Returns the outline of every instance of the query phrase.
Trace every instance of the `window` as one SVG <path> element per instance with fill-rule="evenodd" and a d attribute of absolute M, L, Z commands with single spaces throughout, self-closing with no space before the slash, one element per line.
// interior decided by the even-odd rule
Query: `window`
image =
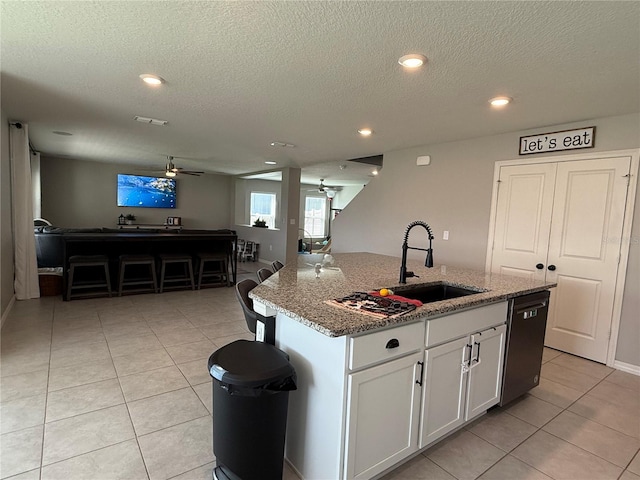
<path fill-rule="evenodd" d="M 251 192 L 250 211 L 250 224 L 252 225 L 259 218 L 266 221 L 267 226 L 270 228 L 275 228 L 276 208 L 276 194 L 270 193 Z"/>
<path fill-rule="evenodd" d="M 305 196 L 304 230 L 312 237 L 319 238 L 325 238 L 326 209 L 326 204 L 327 202 L 325 197 L 309 196 Z"/>

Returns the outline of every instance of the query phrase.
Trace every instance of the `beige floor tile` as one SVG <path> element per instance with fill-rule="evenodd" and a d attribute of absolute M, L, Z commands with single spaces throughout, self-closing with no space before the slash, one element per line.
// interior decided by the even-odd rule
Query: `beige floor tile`
<path fill-rule="evenodd" d="M 124 403 L 124 398 L 117 379 L 109 379 L 103 381 L 50 392 L 47 400 L 46 415 L 46 422 L 49 423 L 66 418 L 117 405 Z"/>
<path fill-rule="evenodd" d="M 116 357 L 126 355 L 134 355 L 145 351 L 162 349 L 162 346 L 153 332 L 151 333 L 143 335 L 132 335 L 113 337 L 112 336 L 108 342 L 108 346 L 111 353 L 112 357 Z"/>
<path fill-rule="evenodd" d="M 640 391 L 626 388 L 614 383 L 609 382 L 605 380 L 592 389 L 588 394 L 603 401 L 611 403 L 634 412 L 640 412 Z"/>
<path fill-rule="evenodd" d="M 111 357 L 98 362 L 75 365 L 59 368 L 52 368 L 49 374 L 49 384 L 48 388 L 50 392 L 63 389 L 97 382 L 117 377 Z"/>
<path fill-rule="evenodd" d="M 193 343 L 208 340 L 200 331 L 194 327 L 190 328 L 180 328 L 172 330 L 162 330 L 156 333 L 157 336 L 161 343 L 166 347 Z"/>
<path fill-rule="evenodd" d="M 110 358 L 110 354 L 105 339 L 100 342 L 92 343 L 78 343 L 51 351 L 51 360 L 50 362 L 51 368 L 59 368 L 88 363 L 96 363 Z"/>
<path fill-rule="evenodd" d="M 66 347 L 81 343 L 100 343 L 106 340 L 102 330 L 102 328 L 99 324 L 97 327 L 81 328 L 59 332 L 55 331 L 52 337 L 52 343 L 51 347 L 53 351 Z"/>
<path fill-rule="evenodd" d="M 183 325 L 185 322 L 188 323 L 185 317 L 177 308 L 164 308 L 154 311 L 150 309 L 143 312 L 143 316 L 150 324 L 168 326 L 173 326 Z"/>
<path fill-rule="evenodd" d="M 208 411 L 190 387 L 146 398 L 128 403 L 128 407 L 135 430 L 138 436 L 144 435 L 207 415 Z"/>
<path fill-rule="evenodd" d="M 189 384 L 179 369 L 175 366 L 170 366 L 127 376 L 120 377 L 120 384 L 126 400 L 128 402 L 184 388 L 189 386 Z"/>
<path fill-rule="evenodd" d="M 125 441 L 136 437 L 125 404 L 104 409 L 68 418 L 55 422 L 45 424 L 43 456 L 43 465 L 47 465 Z"/>
<path fill-rule="evenodd" d="M 509 405 L 506 410 L 508 413 L 520 419 L 537 427 L 541 427 L 548 422 L 562 411 L 562 409 L 554 405 L 527 394 Z"/>
<path fill-rule="evenodd" d="M 543 431 L 539 431 L 513 451 L 512 455 L 531 466 L 555 479 L 560 480 L 588 479 L 599 480 L 617 479 L 622 469 L 572 444 Z"/>
<path fill-rule="evenodd" d="M 627 468 L 629 470 L 634 473 L 638 475 L 640 475 L 640 453 L 637 453 L 634 458 L 630 463 Z"/>
<path fill-rule="evenodd" d="M 635 438 L 640 438 L 640 417 L 636 411 L 630 411 L 625 408 L 603 400 L 588 394 L 584 396 L 576 402 L 570 406 L 568 410 L 579 415 Z"/>
<path fill-rule="evenodd" d="M 214 461 L 213 451 L 212 418 L 208 415 L 200 418 L 139 437 L 139 443 L 151 480 L 166 479 L 192 470 Z M 186 444 L 190 448 L 183 448 Z"/>
<path fill-rule="evenodd" d="M 153 334 L 153 332 L 146 321 L 136 321 L 129 323 L 118 323 L 103 326 L 103 332 L 108 342 L 119 337 L 140 336 Z"/>
<path fill-rule="evenodd" d="M 6 433 L 31 427 L 44 424 L 44 419 L 46 396 L 45 394 L 21 398 L 5 402 L 0 403 L 0 433 Z"/>
<path fill-rule="evenodd" d="M 623 468 L 627 466 L 640 447 L 640 440 L 636 439 L 572 413 L 566 410 L 542 428 L 543 430 L 571 443 L 610 462 Z"/>
<path fill-rule="evenodd" d="M 462 431 L 431 448 L 427 453 L 428 458 L 459 480 L 471 480 L 476 478 L 505 455 L 503 451 L 485 441 L 468 431 Z"/>
<path fill-rule="evenodd" d="M 212 381 L 208 370 L 207 359 L 201 359 L 195 361 L 179 364 L 178 366 L 191 385 L 197 385 Z"/>
<path fill-rule="evenodd" d="M 8 433 L 0 436 L 0 468 L 0 478 L 5 478 L 35 469 L 40 467 L 42 451 L 43 425 Z"/>
<path fill-rule="evenodd" d="M 163 349 L 145 351 L 138 354 L 133 354 L 116 357 L 113 360 L 118 376 L 123 376 L 170 366 L 175 364 L 167 352 Z"/>
<path fill-rule="evenodd" d="M 551 360 L 551 363 L 565 367 L 578 372 L 601 380 L 614 371 L 615 370 L 602 364 L 569 354 L 563 353 L 562 355 L 558 356 Z"/>
<path fill-rule="evenodd" d="M 202 340 L 202 341 L 167 347 L 166 350 L 176 363 L 179 364 L 200 359 L 206 359 L 217 349 L 216 345 L 207 339 Z"/>
<path fill-rule="evenodd" d="M 123 323 L 124 324 L 129 324 L 142 321 L 146 321 L 144 317 L 141 313 L 133 311 L 129 311 L 124 309 L 120 311 L 109 311 L 99 312 L 99 317 L 103 327 L 110 325 Z"/>
<path fill-rule="evenodd" d="M 48 373 L 47 369 L 21 374 L 2 377 L 0 381 L 0 402 L 3 402 L 46 393 L 47 389 Z"/>
<path fill-rule="evenodd" d="M 470 431 L 495 446 L 507 452 L 512 450 L 535 432 L 537 428 L 513 416 L 506 412 L 503 411 L 486 415 L 483 419 L 472 427 Z"/>
<path fill-rule="evenodd" d="M 212 480 L 212 475 L 213 470 L 215 467 L 215 462 L 211 462 L 204 465 L 174 477 L 170 480 Z M 282 480 L 286 480 L 285 476 Z"/>
<path fill-rule="evenodd" d="M 18 475 L 9 477 L 7 480 L 40 480 L 40 468 L 38 468 L 33 470 L 19 474 Z"/>
<path fill-rule="evenodd" d="M 212 385 L 210 381 L 209 382 L 198 385 L 192 387 L 193 389 L 209 412 L 212 415 L 213 403 L 213 398 Z"/>
<path fill-rule="evenodd" d="M 541 373 L 541 377 L 561 384 L 578 391 L 585 393 L 599 383 L 600 379 L 572 370 L 554 363 L 553 363 L 558 357 L 557 358 L 542 365 Z"/>
<path fill-rule="evenodd" d="M 633 473 L 628 470 L 625 470 L 621 476 L 620 475 L 619 480 L 640 480 L 640 475 L 637 475 Z"/>
<path fill-rule="evenodd" d="M 102 326 L 98 314 L 94 312 L 90 314 L 79 316 L 74 316 L 70 317 L 66 316 L 58 316 L 54 317 L 53 328 L 53 335 L 77 329 L 102 328 Z"/>
<path fill-rule="evenodd" d="M 215 342 L 215 338 L 225 337 L 233 335 L 237 335 L 247 333 L 247 328 L 246 323 L 242 323 L 238 321 L 232 322 L 226 322 L 206 327 L 201 328 L 202 332 L 211 340 Z"/>
<path fill-rule="evenodd" d="M 479 480 L 554 480 L 548 476 L 510 455 L 507 455 L 482 475 L 479 478 Z"/>
<path fill-rule="evenodd" d="M 384 476 L 381 480 L 455 480 L 455 477 L 451 475 L 427 458 L 422 455 L 418 455 L 411 460 L 402 465 L 391 472 Z"/>
<path fill-rule="evenodd" d="M 0 375 L 4 377 L 45 370 L 49 368 L 50 352 L 49 348 L 40 350 L 34 349 L 28 349 L 16 351 L 10 351 L 3 348 L 0 359 Z"/>
<path fill-rule="evenodd" d="M 42 480 L 75 480 L 98 479 L 146 480 L 148 478 L 138 445 L 135 440 L 127 441 L 46 466 L 42 470 Z"/>
<path fill-rule="evenodd" d="M 566 408 L 582 396 L 582 392 L 544 378 L 540 378 L 539 385 L 529 391 L 530 395 L 555 405 L 561 408 Z"/>
<path fill-rule="evenodd" d="M 632 374 L 618 370 L 617 369 L 606 378 L 606 381 L 613 383 L 626 388 L 631 389 L 637 392 L 640 392 L 640 376 Z"/>

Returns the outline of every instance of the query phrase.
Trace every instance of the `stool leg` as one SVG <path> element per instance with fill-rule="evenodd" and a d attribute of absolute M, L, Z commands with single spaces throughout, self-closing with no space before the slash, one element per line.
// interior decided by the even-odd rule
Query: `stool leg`
<path fill-rule="evenodd" d="M 163 291 L 164 282 L 165 276 L 166 262 L 163 260 L 162 259 L 161 266 L 160 279 L 159 292 L 162 293 Z"/>
<path fill-rule="evenodd" d="M 68 280 L 67 293 L 67 299 L 71 301 L 71 294 L 73 282 L 74 272 L 75 267 L 76 266 L 72 265 L 70 267 Z"/>
<path fill-rule="evenodd" d="M 204 259 L 200 259 L 199 262 L 199 269 L 198 280 L 197 289 L 199 290 L 201 289 L 203 273 L 205 264 L 206 261 Z"/>
<path fill-rule="evenodd" d="M 191 259 L 189 259 L 187 264 L 188 268 L 188 271 L 191 284 L 191 289 L 194 290 L 195 290 L 194 276 L 193 269 L 193 264 Z"/>
<path fill-rule="evenodd" d="M 111 283 L 110 281 L 109 266 L 107 261 L 104 266 L 106 282 L 107 286 L 108 292 L 109 297 L 112 297 Z"/>
<path fill-rule="evenodd" d="M 231 286 L 230 285 L 229 271 L 227 258 L 225 258 L 223 262 L 223 270 L 226 280 L 227 287 Z"/>
<path fill-rule="evenodd" d="M 124 278 L 126 265 L 124 262 L 120 261 L 119 264 L 119 279 L 118 292 L 118 296 L 122 296 Z"/>
<path fill-rule="evenodd" d="M 157 282 L 157 278 L 155 264 L 153 261 L 150 265 L 151 272 L 153 283 L 154 291 L 157 295 L 158 291 Z"/>

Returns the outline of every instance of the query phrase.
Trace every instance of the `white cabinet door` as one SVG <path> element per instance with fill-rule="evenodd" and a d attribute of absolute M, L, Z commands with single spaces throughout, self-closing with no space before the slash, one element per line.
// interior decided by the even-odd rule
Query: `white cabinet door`
<path fill-rule="evenodd" d="M 420 440 L 419 447 L 422 448 L 461 425 L 464 421 L 464 408 L 466 388 L 466 362 L 470 356 L 469 336 L 426 350 L 425 355 L 425 373 L 423 383 L 423 407 L 420 428 Z"/>
<path fill-rule="evenodd" d="M 348 376 L 348 392 L 345 473 L 345 479 L 370 478 L 417 451 L 418 426 L 420 406 L 420 387 L 418 382 L 421 371 L 422 352 L 417 353 L 352 374 Z"/>
<path fill-rule="evenodd" d="M 483 413 L 488 409 L 499 402 L 501 391 L 505 341 L 506 325 L 502 325 L 476 334 L 471 335 L 472 354 L 468 376 L 468 383 L 465 422 Z"/>

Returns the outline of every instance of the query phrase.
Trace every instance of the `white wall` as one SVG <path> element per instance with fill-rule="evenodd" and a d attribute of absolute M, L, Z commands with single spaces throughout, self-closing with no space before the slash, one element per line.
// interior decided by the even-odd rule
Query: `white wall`
<path fill-rule="evenodd" d="M 0 316 L 4 317 L 7 308 L 14 294 L 14 264 L 12 218 L 11 212 L 12 208 L 10 171 L 11 172 L 9 152 L 9 127 L 8 120 L 4 113 L 0 111 L 0 127 L 1 131 L 0 148 L 0 276 Z"/>
<path fill-rule="evenodd" d="M 487 246 L 494 163 L 501 160 L 518 159 L 519 136 L 595 125 L 597 129 L 594 149 L 584 150 L 588 152 L 640 148 L 640 114 L 628 115 L 582 121 L 564 125 L 542 126 L 536 129 L 449 143 L 429 145 L 386 153 L 384 157 L 384 168 L 335 220 L 332 228 L 334 252 L 365 251 L 400 256 L 405 227 L 413 220 L 425 220 L 434 230 L 434 258 L 436 263 L 484 269 Z M 616 360 L 640 366 L 640 350 L 637 345 L 640 334 L 639 304 L 640 248 L 639 234 L 640 207 L 637 196 L 632 239 Z M 415 246 L 427 246 L 426 235 L 420 230 L 412 233 L 411 244 Z M 416 166 L 416 157 L 430 154 L 432 161 L 430 166 Z M 441 240 L 444 229 L 450 232 L 449 241 Z M 424 259 L 424 255 L 410 251 L 411 257 Z M 577 151 L 564 152 L 573 155 Z"/>
<path fill-rule="evenodd" d="M 124 165 L 47 157 L 42 157 L 41 162 L 42 188 L 42 216 L 57 226 L 70 227 L 115 227 L 120 214 L 133 213 L 136 217 L 136 224 L 162 224 L 168 216 L 181 216 L 183 227 L 189 229 L 205 229 L 232 228 L 230 220 L 232 177 L 223 175 L 177 176 L 177 188 L 176 209 L 134 208 L 116 206 L 117 173 L 150 174 L 134 170 Z"/>

